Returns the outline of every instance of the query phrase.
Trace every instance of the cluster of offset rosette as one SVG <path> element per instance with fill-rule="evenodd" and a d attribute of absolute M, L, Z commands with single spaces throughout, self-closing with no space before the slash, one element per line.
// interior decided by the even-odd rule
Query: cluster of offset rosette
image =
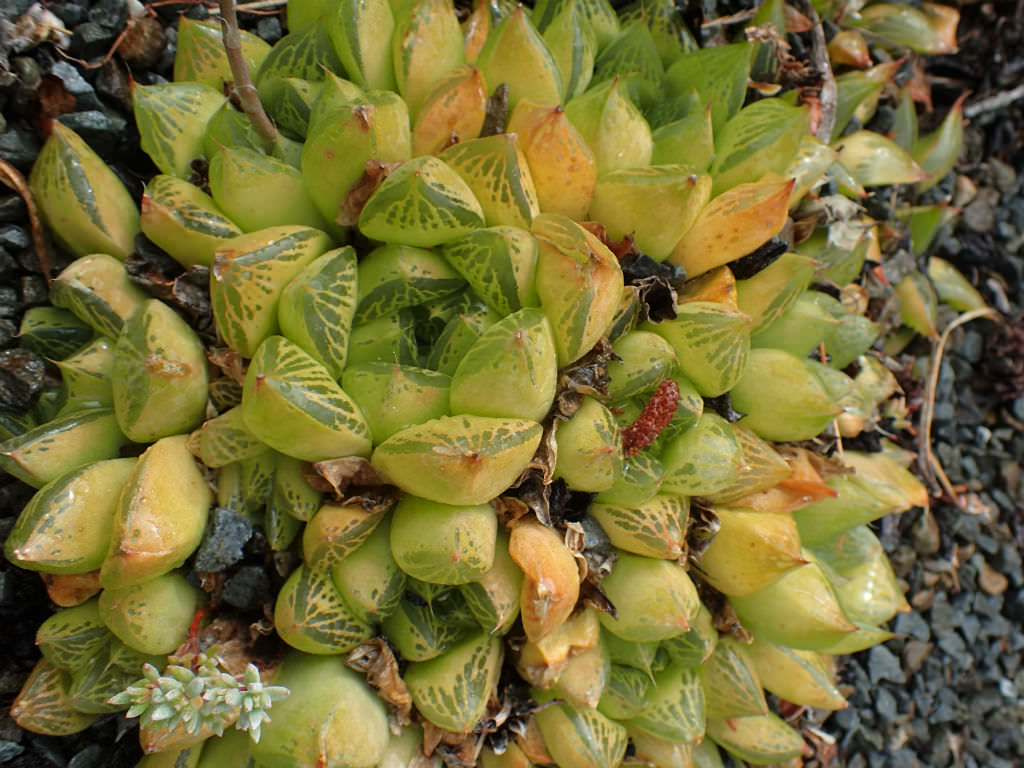
<path fill-rule="evenodd" d="M 870 65 L 873 51 L 949 51 L 956 13 L 940 6 L 871 5 L 858 13 L 822 2 L 839 89 L 830 136 L 809 94 L 784 89 L 785 34 L 814 24 L 782 1 L 767 2 L 732 44 L 699 49 L 670 0 L 642 0 L 617 15 L 604 0 L 551 0 L 531 9 L 481 2 L 462 22 L 449 0 L 289 2 L 289 33 L 274 47 L 242 34 L 242 50 L 277 135 L 262 135 L 222 93 L 230 75 L 217 24 L 179 20 L 174 82 L 133 88 L 141 143 L 161 173 L 148 182 L 141 206 L 80 137 L 56 122 L 31 176 L 31 190 L 56 241 L 76 259 L 52 282 L 51 304 L 26 314 L 21 342 L 52 360 L 62 381 L 25 413 L 0 413 L 0 466 L 38 489 L 6 541 L 8 560 L 43 574 L 59 610 L 39 628 L 40 661 L 13 708 L 22 728 L 62 736 L 134 701 L 155 702 L 141 722 L 147 765 L 373 768 L 442 760 L 505 767 L 615 768 L 626 756 L 664 768 L 722 765 L 718 746 L 751 764 L 788 764 L 806 750 L 800 732 L 770 711 L 765 691 L 802 707 L 843 708 L 831 659 L 888 638 L 884 625 L 907 603 L 869 522 L 928 501 L 897 446 L 823 456 L 824 448 L 901 419 L 895 378 L 879 352 L 864 277 L 904 221 L 920 250 L 949 213 L 942 204 L 903 210 L 882 226 L 854 203 L 871 185 L 938 182 L 952 167 L 963 130 L 958 107 L 935 133 L 918 138 L 910 87 L 893 85 L 899 60 Z M 258 661 L 265 682 L 288 688 L 255 743 L 235 732 L 214 736 L 244 708 L 240 685 L 263 691 L 253 671 L 224 679 L 203 655 L 208 684 L 187 668 L 219 607 L 189 574 L 212 516 L 260 527 L 283 568 L 272 619 L 287 652 Z M 952 267 L 933 260 L 929 277 L 912 271 L 893 290 L 909 328 L 933 335 L 938 298 L 963 309 L 981 301 Z M 141 234 L 180 264 L 157 299 L 125 267 Z M 187 312 L 178 288 L 208 284 L 213 325 Z M 869 121 L 883 95 L 898 105 L 891 135 L 849 128 Z M 217 685 L 218 727 L 171 714 L 201 712 L 204 685 Z M 369 683 L 354 667 L 372 652 L 379 664 Z"/>

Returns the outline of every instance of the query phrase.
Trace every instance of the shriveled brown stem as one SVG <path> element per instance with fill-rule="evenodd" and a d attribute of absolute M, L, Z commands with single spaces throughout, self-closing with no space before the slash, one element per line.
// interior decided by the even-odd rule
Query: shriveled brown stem
<path fill-rule="evenodd" d="M 46 239 L 37 206 L 30 188 L 23 175 L 14 166 L 0 158 L 0 182 L 19 194 L 25 203 L 32 233 L 33 241 L 40 266 L 47 284 L 51 283 L 51 268 Z"/>
<path fill-rule="evenodd" d="M 931 481 L 933 487 L 938 484 L 954 503 L 962 507 L 962 503 L 945 473 L 940 462 L 933 452 L 931 442 L 931 430 L 939 376 L 944 349 L 953 330 L 975 319 L 982 317 L 997 317 L 998 313 L 993 309 L 985 307 L 965 312 L 948 325 L 938 340 L 934 342 L 922 409 L 918 460 L 919 468 L 922 474 Z"/>
<path fill-rule="evenodd" d="M 278 136 L 276 128 L 264 111 L 247 65 L 243 57 L 239 29 L 236 12 L 235 0 L 219 0 L 222 23 L 224 45 L 234 81 L 234 87 L 242 107 L 260 136 L 269 142 L 274 142 Z"/>

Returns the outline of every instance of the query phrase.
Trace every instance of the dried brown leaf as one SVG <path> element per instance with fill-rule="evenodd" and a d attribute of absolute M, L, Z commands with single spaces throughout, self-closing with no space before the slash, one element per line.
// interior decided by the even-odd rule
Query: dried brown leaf
<path fill-rule="evenodd" d="M 357 225 L 362 210 L 366 203 L 381 184 L 402 162 L 395 162 L 382 163 L 373 159 L 366 161 L 363 176 L 349 190 L 339 207 L 339 212 L 336 222 L 342 226 L 351 227 Z"/>
<path fill-rule="evenodd" d="M 367 682 L 393 709 L 399 723 L 404 726 L 411 723 L 412 697 L 399 673 L 397 661 L 390 646 L 384 638 L 376 637 L 358 646 L 350 652 L 346 658 L 347 666 L 365 675 Z"/>

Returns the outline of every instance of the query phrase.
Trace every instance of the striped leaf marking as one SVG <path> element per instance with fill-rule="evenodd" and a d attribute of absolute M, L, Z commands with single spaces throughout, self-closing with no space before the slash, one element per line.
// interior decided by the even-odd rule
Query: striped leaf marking
<path fill-rule="evenodd" d="M 392 315 L 400 309 L 434 301 L 457 291 L 465 285 L 463 278 L 449 265 L 439 253 L 423 248 L 406 245 L 393 244 L 379 247 L 370 252 L 359 264 L 357 322 L 361 323 L 378 318 Z"/>
<path fill-rule="evenodd" d="M 78 135 L 58 121 L 54 121 L 52 131 L 39 154 L 30 174 L 29 184 L 43 217 L 58 241 L 71 253 L 78 257 L 93 253 L 110 254 L 123 262 L 133 251 L 135 235 L 139 232 L 138 210 L 132 197 L 121 181 L 98 155 Z"/>
<path fill-rule="evenodd" d="M 212 263 L 215 249 L 226 239 L 242 234 L 241 229 L 222 212 L 212 198 L 197 187 L 182 179 L 161 173 L 147 184 L 142 203 L 141 226 L 144 233 L 183 265 L 203 264 L 208 266 Z"/>
<path fill-rule="evenodd" d="M 370 428 L 375 445 L 382 442 L 400 430 L 445 415 L 449 412 L 449 397 L 450 377 L 431 370 L 378 361 L 348 366 L 342 378 L 342 387 L 360 407 Z"/>
<path fill-rule="evenodd" d="M 540 245 L 536 281 L 542 307 L 551 322 L 561 367 L 571 363 L 590 350 L 606 331 L 618 308 L 623 286 L 622 272 L 616 258 L 599 240 L 570 219 L 554 214 L 541 214 L 536 219 L 532 230 Z"/>
<path fill-rule="evenodd" d="M 186 640 L 190 624 L 203 597 L 201 592 L 189 584 L 180 572 L 171 572 L 138 584 L 122 588 L 106 588 L 100 593 L 99 606 L 101 619 L 115 636 L 137 652 L 154 655 L 165 655 L 171 653 Z"/>
<path fill-rule="evenodd" d="M 145 302 L 147 295 L 131 282 L 123 265 L 118 259 L 104 253 L 98 253 L 79 258 L 66 268 L 52 283 L 50 297 L 55 306 L 67 308 L 81 320 L 103 335 L 115 339 L 120 335 L 124 322 L 136 312 Z"/>
<path fill-rule="evenodd" d="M 593 78 L 595 83 L 618 77 L 627 78 L 643 104 L 654 104 L 662 95 L 661 83 L 664 76 L 664 68 L 651 31 L 647 25 L 639 21 L 626 25 L 622 32 L 607 46 L 602 49 L 596 60 Z"/>
<path fill-rule="evenodd" d="M 101 714 L 120 711 L 126 707 L 108 704 L 110 697 L 119 693 L 138 679 L 138 671 L 127 672 L 110 663 L 108 648 L 104 647 L 73 672 L 68 692 L 73 707 L 78 711 L 90 714 Z"/>
<path fill-rule="evenodd" d="M 197 21 L 184 17 L 180 20 L 174 67 L 174 80 L 178 82 L 189 81 L 204 84 L 219 90 L 224 82 L 233 80 L 224 47 L 223 36 L 220 25 L 215 21 Z M 256 72 L 272 48 L 257 35 L 241 30 L 240 35 L 242 55 L 250 72 Z"/>
<path fill-rule="evenodd" d="M 791 106 L 778 99 L 764 99 L 740 110 L 725 126 L 716 143 L 717 153 L 709 172 L 714 179 L 714 194 L 719 194 L 740 183 L 755 181 L 770 173 L 782 174 L 797 155 L 803 135 L 807 133 L 810 116 L 808 108 Z"/>
<path fill-rule="evenodd" d="M 349 338 L 349 351 L 346 363 L 347 368 L 367 362 L 382 361 L 407 366 L 419 366 L 419 353 L 416 335 L 416 319 L 410 308 L 403 308 L 390 315 L 354 325 Z"/>
<path fill-rule="evenodd" d="M 700 602 L 696 589 L 683 567 L 672 561 L 644 557 L 617 550 L 618 559 L 611 573 L 603 578 L 602 587 L 619 612 L 616 619 L 602 612 L 599 617 L 603 627 L 625 640 L 636 642 L 662 641 L 687 632 L 698 613 Z"/>
<path fill-rule="evenodd" d="M 756 765 L 776 764 L 798 757 L 805 752 L 806 746 L 799 732 L 773 713 L 761 715 L 721 719 L 717 718 L 708 719 L 707 734 L 717 744 L 735 757 Z"/>
<path fill-rule="evenodd" d="M 217 468 L 230 463 L 257 456 L 265 451 L 266 447 L 245 427 L 240 407 L 234 407 L 222 414 L 205 422 L 200 429 L 190 435 L 189 448 L 207 467 Z"/>
<path fill-rule="evenodd" d="M 281 293 L 288 282 L 310 262 L 328 249 L 330 241 L 326 233 L 310 228 L 288 226 L 271 228 L 229 239 L 216 253 L 210 275 L 211 302 L 218 329 L 228 344 L 245 357 L 252 357 L 261 342 L 277 330 L 277 308 Z"/>
<path fill-rule="evenodd" d="M 275 467 L 273 476 L 272 503 L 275 507 L 284 511 L 301 521 L 309 521 L 320 507 L 321 494 L 310 486 L 304 477 L 310 468 L 300 460 L 278 453 L 275 459 Z"/>
<path fill-rule="evenodd" d="M 331 571 L 332 580 L 348 606 L 367 623 L 376 623 L 396 609 L 405 591 L 407 580 L 406 574 L 399 568 L 391 552 L 390 543 L 390 525 L 388 520 L 384 520 L 357 549 L 334 566 Z"/>
<path fill-rule="evenodd" d="M 773 487 L 793 473 L 789 465 L 774 449 L 772 445 L 739 423 L 732 425 L 732 431 L 740 447 L 742 457 L 736 477 L 731 485 L 713 495 L 714 502 L 724 504 L 734 502 L 746 496 Z"/>
<path fill-rule="evenodd" d="M 667 473 L 662 487 L 666 490 L 689 496 L 713 494 L 728 487 L 736 477 L 742 458 L 740 446 L 730 425 L 714 413 L 705 412 L 696 426 L 685 432 L 667 446 L 661 458 Z"/>
<path fill-rule="evenodd" d="M 168 305 L 155 299 L 146 302 L 141 310 L 127 320 L 115 345 L 113 369 L 113 391 L 115 412 L 122 430 L 129 439 L 143 443 L 194 429 L 203 421 L 208 394 L 207 363 L 202 344 L 194 330 Z"/>
<path fill-rule="evenodd" d="M 108 338 L 98 337 L 90 343 L 80 348 L 75 354 L 54 363 L 59 368 L 67 395 L 64 409 L 66 413 L 83 408 L 97 407 L 108 408 L 113 406 L 111 376 L 113 361 L 113 344 Z"/>
<path fill-rule="evenodd" d="M 525 306 L 539 304 L 534 285 L 538 249 L 537 242 L 530 233 L 520 228 L 503 226 L 479 229 L 456 241 L 445 245 L 443 252 L 446 259 L 467 281 L 474 291 L 500 314 L 507 315 Z"/>
<path fill-rule="evenodd" d="M 273 499 L 266 506 L 264 518 L 264 528 L 266 532 L 268 543 L 273 551 L 277 552 L 287 550 L 303 528 L 302 522 L 287 512 L 286 509 L 274 503 Z"/>
<path fill-rule="evenodd" d="M 151 445 L 134 464 L 116 504 L 109 550 L 100 570 L 100 584 L 105 587 L 124 587 L 145 582 L 179 567 L 198 546 L 203 536 L 213 495 L 206 479 L 186 446 L 186 435 L 175 435 L 159 440 Z"/>
<path fill-rule="evenodd" d="M 411 664 L 404 678 L 418 711 L 438 727 L 459 733 L 469 733 L 484 714 L 493 688 L 497 682 L 502 659 L 502 640 L 480 633 L 471 636 L 435 659 Z"/>
<path fill-rule="evenodd" d="M 80 605 L 58 611 L 43 622 L 36 633 L 36 644 L 45 659 L 56 667 L 68 671 L 72 671 L 106 644 L 112 636 L 100 618 L 98 607 L 98 600 L 94 598 Z"/>
<path fill-rule="evenodd" d="M 303 139 L 307 136 L 313 106 L 322 88 L 322 82 L 291 77 L 275 77 L 265 80 L 259 87 L 261 101 L 279 129 L 299 139 Z"/>
<path fill-rule="evenodd" d="M 673 663 L 688 667 L 695 667 L 700 665 L 710 656 L 717 644 L 720 635 L 714 625 L 713 618 L 709 610 L 702 603 L 696 616 L 691 623 L 691 629 L 678 636 L 662 641 L 661 647 L 666 651 Z"/>
<path fill-rule="evenodd" d="M 248 370 L 242 406 L 246 424 L 261 440 L 277 450 L 307 461 L 316 461 L 350 455 L 364 455 L 370 451 L 370 432 L 359 409 L 323 367 L 296 345 L 280 336 L 273 336 L 261 345 Z M 290 423 L 281 423 L 281 418 L 290 419 Z"/>
<path fill-rule="evenodd" d="M 706 700 L 707 717 L 734 717 L 767 713 L 768 709 L 763 690 L 754 665 L 745 648 L 736 640 L 728 636 L 722 638 L 711 655 L 703 666 L 703 682 Z"/>
<path fill-rule="evenodd" d="M 464 312 L 457 314 L 449 320 L 435 342 L 425 362 L 427 367 L 452 376 L 465 353 L 484 330 L 498 320 L 501 316 L 495 311 L 480 302 Z"/>
<path fill-rule="evenodd" d="M 807 256 L 790 252 L 782 255 L 774 262 L 749 279 L 736 281 L 736 289 L 738 309 L 752 318 L 751 332 L 755 333 L 769 326 L 786 312 L 809 285 L 816 266 L 815 260 Z"/>
<path fill-rule="evenodd" d="M 670 342 L 678 355 L 679 368 L 704 396 L 715 397 L 731 389 L 744 371 L 750 348 L 750 318 L 738 310 L 717 302 L 696 301 L 680 305 L 676 319 L 658 323 L 646 324 L 643 328 L 659 334 Z"/>
<path fill-rule="evenodd" d="M 550 324 L 540 309 L 526 308 L 509 315 L 483 332 L 461 360 L 452 379 L 450 397 L 452 413 L 470 413 L 482 416 L 521 418 L 540 421 L 547 415 L 555 395 L 558 371 L 555 344 Z"/>
<path fill-rule="evenodd" d="M 562 77 L 550 50 L 532 22 L 526 8 L 516 6 L 490 33 L 477 59 L 477 64 L 488 83 L 504 83 L 508 85 L 510 106 L 524 98 L 532 98 L 542 103 L 551 105 L 561 103 L 564 95 Z"/>
<path fill-rule="evenodd" d="M 503 634 L 510 629 L 520 610 L 520 597 L 523 580 L 523 573 L 511 558 L 508 551 L 508 533 L 500 526 L 498 533 L 492 567 L 477 581 L 463 585 L 460 590 L 469 609 L 478 623 L 491 634 Z"/>
<path fill-rule="evenodd" d="M 391 41 L 392 59 L 397 89 L 408 104 L 410 114 L 415 117 L 422 103 L 444 75 L 464 62 L 464 41 L 454 5 L 446 0 L 412 0 L 399 6 Z M 380 32 L 367 30 L 363 46 L 379 45 Z"/>
<path fill-rule="evenodd" d="M 325 230 L 329 226 L 313 203 L 306 191 L 301 171 L 289 163 L 256 150 L 242 146 L 224 146 L 211 159 L 209 167 L 209 183 L 213 199 L 244 230 L 250 232 L 276 226 L 291 225 L 305 226 Z"/>
<path fill-rule="evenodd" d="M 359 220 L 360 231 L 366 236 L 387 242 L 402 243 L 424 247 L 431 247 L 455 240 L 484 224 L 484 213 L 470 188 L 455 171 L 435 157 L 423 156 L 406 162 L 388 176 L 363 207 Z"/>
<path fill-rule="evenodd" d="M 53 666 L 42 658 L 36 665 L 21 689 L 11 709 L 11 716 L 19 726 L 31 732 L 54 736 L 64 736 L 82 731 L 95 720 L 96 716 L 79 712 L 72 707 L 68 692 L 70 680 L 66 673 Z"/>
<path fill-rule="evenodd" d="M 592 503 L 589 514 L 598 521 L 614 546 L 636 554 L 665 559 L 679 559 L 685 552 L 685 533 L 688 519 L 689 499 L 684 496 L 658 495 L 646 503 L 633 507 Z"/>
<path fill-rule="evenodd" d="M 630 725 L 656 737 L 672 741 L 697 742 L 705 733 L 705 696 L 701 681 L 701 669 L 674 664 L 655 674 L 654 683 L 647 695 L 646 708 L 642 714 L 629 721 Z"/>
<path fill-rule="evenodd" d="M 543 40 L 549 49 L 557 67 L 562 81 L 565 102 L 585 91 L 593 75 L 597 43 L 592 29 L 585 23 L 577 0 L 571 2 L 563 3 L 557 13 L 552 16 L 541 31 Z M 549 7 L 554 8 L 557 4 L 551 3 Z"/>
<path fill-rule="evenodd" d="M 382 627 L 390 640 L 406 660 L 416 662 L 432 659 L 454 645 L 466 632 L 466 626 L 456 621 L 452 621 L 448 613 L 435 607 L 438 601 L 427 603 L 421 599 L 414 603 L 408 599 L 402 599 L 393 613 L 382 621 Z"/>
<path fill-rule="evenodd" d="M 346 73 L 356 82 L 368 89 L 395 90 L 395 76 L 391 47 L 381 41 L 392 41 L 395 23 L 391 4 L 386 0 L 342 0 L 328 21 L 327 30 Z"/>
<path fill-rule="evenodd" d="M 537 195 L 528 166 L 515 134 L 498 134 L 493 136 L 460 142 L 443 151 L 439 157 L 460 175 L 480 203 L 487 226 L 507 225 L 529 230 L 532 220 L 540 213 Z"/>
<path fill-rule="evenodd" d="M 288 78 L 294 78 L 317 83 L 325 78 L 325 71 L 342 74 L 346 71 L 334 48 L 326 27 L 322 24 L 315 24 L 305 29 L 287 34 L 272 47 L 260 65 L 255 81 L 262 97 L 266 86 L 273 81 Z"/>
<path fill-rule="evenodd" d="M 391 552 L 401 568 L 412 577 L 428 583 L 456 585 L 476 580 L 488 571 L 493 563 L 498 521 L 491 505 L 456 506 L 434 502 L 405 495 L 395 508 L 390 534 Z M 429 538 L 422 535 L 425 530 L 431 531 Z"/>
<path fill-rule="evenodd" d="M 652 682 L 648 674 L 639 669 L 612 663 L 608 680 L 597 709 L 605 715 L 616 720 L 628 720 L 641 714 L 646 706 L 646 697 Z"/>
<path fill-rule="evenodd" d="M 162 172 L 184 178 L 188 176 L 191 160 L 203 155 L 203 140 L 207 123 L 212 116 L 224 103 L 224 96 L 218 89 L 195 82 L 174 82 L 143 86 L 137 84 L 132 87 L 133 109 L 142 148 Z"/>
<path fill-rule="evenodd" d="M 74 469 L 97 461 L 116 457 L 124 440 L 113 411 L 106 409 L 91 409 L 59 417 L 31 429 L 0 444 L 0 467 L 32 486 L 38 488 Z"/>
<path fill-rule="evenodd" d="M 135 463 L 135 459 L 114 459 L 97 462 L 63 475 L 43 486 L 23 509 L 5 543 L 5 553 L 8 559 L 25 569 L 50 573 L 86 573 L 97 569 L 103 561 L 109 544 L 112 523 L 119 494 L 129 478 Z"/>
<path fill-rule="evenodd" d="M 567 704 L 556 704 L 545 709 L 534 716 L 544 738 L 544 742 L 556 763 L 564 768 L 614 768 L 620 764 L 624 756 L 628 741 L 626 729 L 623 725 L 605 716 L 595 709 L 584 708 L 576 709 Z"/>
<path fill-rule="evenodd" d="M 623 26 L 635 21 L 642 22 L 649 27 L 663 62 L 667 65 L 679 58 L 681 54 L 698 49 L 696 42 L 684 23 L 677 7 L 672 0 L 643 0 L 627 7 L 618 13 Z"/>
<path fill-rule="evenodd" d="M 333 583 L 328 570 L 301 565 L 292 573 L 279 592 L 275 607 L 274 623 L 278 633 L 285 642 L 298 650 L 313 654 L 334 654 L 347 652 L 372 636 L 373 628 L 359 619 L 348 609 Z"/>
<path fill-rule="evenodd" d="M 303 535 L 303 553 L 305 562 L 312 568 L 322 569 L 331 568 L 359 547 L 372 533 L 382 520 L 382 513 L 375 511 L 369 512 L 357 504 L 324 504 L 305 528 Z"/>
<path fill-rule="evenodd" d="M 82 322 L 72 312 L 50 306 L 30 307 L 23 315 L 19 330 L 19 346 L 31 350 L 56 363 L 80 349 L 95 336 L 93 329 Z"/>
<path fill-rule="evenodd" d="M 372 458 L 373 465 L 392 482 L 412 494 L 443 503 L 460 504 L 478 504 L 488 502 L 507 488 L 526 467 L 540 442 L 542 429 L 539 424 L 531 421 L 462 415 L 437 419 L 399 432 L 377 447 Z"/>
<path fill-rule="evenodd" d="M 660 461 L 644 450 L 623 461 L 623 473 L 611 488 L 599 494 L 595 501 L 602 504 L 636 506 L 642 505 L 652 499 L 658 491 L 663 481 L 665 474 L 664 468 Z"/>
<path fill-rule="evenodd" d="M 743 102 L 754 46 L 746 42 L 736 44 L 702 49 L 688 53 L 680 58 L 666 70 L 665 87 L 678 93 L 692 87 L 697 89 L 703 103 L 711 102 L 712 120 L 716 135 L 721 131 L 727 120 L 738 111 Z"/>

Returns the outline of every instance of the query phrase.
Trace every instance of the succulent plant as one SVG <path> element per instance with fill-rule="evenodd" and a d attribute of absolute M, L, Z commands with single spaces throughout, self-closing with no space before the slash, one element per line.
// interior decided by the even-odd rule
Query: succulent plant
<path fill-rule="evenodd" d="M 456 764 L 616 768 L 631 742 L 637 756 L 659 766 L 721 765 L 715 745 L 752 764 L 782 764 L 806 750 L 800 732 L 769 711 L 765 691 L 804 706 L 842 708 L 830 657 L 873 644 L 905 602 L 868 522 L 927 502 L 928 493 L 895 452 L 823 454 L 840 440 L 875 430 L 893 382 L 873 349 L 882 327 L 867 317 L 862 265 L 883 260 L 883 235 L 856 201 L 865 186 L 936 183 L 951 167 L 963 135 L 959 103 L 935 134 L 918 137 L 911 101 L 893 138 L 847 126 L 868 121 L 895 67 L 871 64 L 866 42 L 927 52 L 948 50 L 953 9 L 872 3 L 858 16 L 843 5 L 814 4 L 845 27 L 828 46 L 839 75 L 835 125 L 823 125 L 805 90 L 747 99 L 748 78 L 775 71 L 762 41 L 698 48 L 672 2 L 640 0 L 617 15 L 606 0 L 541 0 L 533 10 L 481 0 L 461 27 L 450 0 L 289 0 L 290 32 L 273 48 L 245 36 L 240 49 L 278 133 L 269 137 L 220 93 L 232 70 L 209 25 L 180 20 L 174 82 L 133 89 L 141 143 L 158 167 L 138 210 L 114 175 L 71 130 L 56 123 L 32 174 L 32 187 L 57 242 L 76 258 L 52 283 L 52 307 L 26 318 L 21 340 L 56 361 L 64 398 L 0 420 L 0 467 L 39 489 L 20 516 L 4 549 L 12 563 L 47 574 L 93 578 L 100 595 L 57 613 L 39 629 L 42 660 L 12 709 L 20 726 L 51 735 L 81 730 L 110 708 L 141 717 L 145 747 L 187 765 L 328 766 L 414 765 L 418 745 Z M 262 530 L 273 556 L 275 640 L 247 646 L 237 670 L 198 639 L 225 599 L 203 571 L 219 519 Z M 203 326 L 143 290 L 125 267 L 138 234 L 208 283 L 211 315 Z M 907 327 L 934 336 L 938 301 L 966 311 L 982 301 L 950 264 L 933 259 L 928 274 L 910 272 L 892 291 Z M 922 252 L 947 211 L 925 205 L 900 213 Z M 209 195 L 186 178 L 195 157 L 209 161 Z M 765 4 L 757 24 L 781 20 L 782 3 Z M 223 733 L 233 722 L 259 744 Z"/>

